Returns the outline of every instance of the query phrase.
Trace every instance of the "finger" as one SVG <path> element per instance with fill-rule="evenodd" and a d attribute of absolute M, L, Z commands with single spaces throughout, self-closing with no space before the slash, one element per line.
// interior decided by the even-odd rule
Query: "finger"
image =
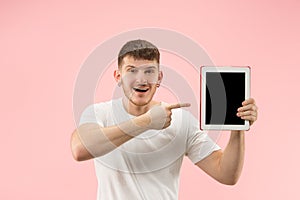
<path fill-rule="evenodd" d="M 238 108 L 237 112 L 238 111 L 240 112 L 249 110 L 256 111 L 257 111 L 257 106 L 253 104 L 249 104 L 247 105 L 246 105 L 242 107 Z"/>
<path fill-rule="evenodd" d="M 167 108 L 172 109 L 174 109 L 184 107 L 190 107 L 191 104 L 189 103 L 177 103 L 175 104 L 171 104 L 168 106 L 167 107 Z"/>
<path fill-rule="evenodd" d="M 250 124 L 253 124 L 256 120 L 257 118 L 256 117 L 251 115 L 252 116 L 242 116 L 241 119 L 246 120 L 250 122 Z"/>
<path fill-rule="evenodd" d="M 169 127 L 171 123 L 169 122 L 167 123 L 165 123 L 163 128 L 165 128 Z"/>
<path fill-rule="evenodd" d="M 247 99 L 244 101 L 242 103 L 243 106 L 250 104 L 255 104 L 255 100 L 252 98 L 248 98 L 250 99 Z"/>
<path fill-rule="evenodd" d="M 239 112 L 238 111 L 237 116 L 241 117 L 242 116 L 251 116 L 251 115 L 256 117 L 257 115 L 258 114 L 254 111 L 248 111 L 250 110 L 243 112 Z"/>

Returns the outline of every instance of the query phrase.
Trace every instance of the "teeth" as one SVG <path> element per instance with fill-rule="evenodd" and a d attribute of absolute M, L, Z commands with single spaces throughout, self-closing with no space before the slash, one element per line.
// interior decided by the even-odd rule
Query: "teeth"
<path fill-rule="evenodd" d="M 148 89 L 134 88 L 133 88 L 135 91 L 140 92 L 144 92 L 148 91 Z"/>

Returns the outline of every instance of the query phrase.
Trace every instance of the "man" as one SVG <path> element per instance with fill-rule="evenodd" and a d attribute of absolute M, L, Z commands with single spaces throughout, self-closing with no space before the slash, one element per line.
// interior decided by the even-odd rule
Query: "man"
<path fill-rule="evenodd" d="M 178 199 L 178 192 L 179 174 L 183 156 L 187 155 L 193 163 L 212 177 L 223 184 L 233 185 L 237 182 L 241 173 L 244 159 L 244 131 L 232 131 L 229 141 L 224 151 L 210 139 L 206 133 L 199 130 L 198 121 L 188 112 L 180 108 L 190 106 L 188 103 L 181 103 L 169 104 L 152 99 L 164 76 L 159 67 L 160 54 L 157 48 L 149 42 L 144 40 L 134 40 L 128 42 L 121 48 L 118 58 L 118 68 L 114 73 L 114 77 L 119 86 L 122 86 L 125 97 L 89 106 L 82 114 L 79 127 L 73 132 L 71 140 L 71 147 L 74 159 L 80 161 L 94 158 L 96 173 L 98 180 L 98 200 L 123 199 L 158 199 L 169 200 Z M 253 99 L 246 99 L 237 111 L 237 116 L 245 120 L 249 120 L 251 125 L 257 120 L 257 108 Z"/>

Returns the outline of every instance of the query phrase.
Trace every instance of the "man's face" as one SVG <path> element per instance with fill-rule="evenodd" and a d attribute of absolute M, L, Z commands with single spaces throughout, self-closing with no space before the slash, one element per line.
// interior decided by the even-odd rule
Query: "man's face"
<path fill-rule="evenodd" d="M 125 96 L 129 99 L 130 102 L 137 106 L 142 106 L 146 105 L 151 102 L 152 98 L 156 91 L 157 86 L 160 82 L 163 74 L 159 70 L 159 65 L 156 60 L 151 61 L 147 60 L 137 60 L 130 56 L 124 56 L 122 64 L 120 69 L 115 71 L 115 79 L 120 82 L 121 82 Z"/>

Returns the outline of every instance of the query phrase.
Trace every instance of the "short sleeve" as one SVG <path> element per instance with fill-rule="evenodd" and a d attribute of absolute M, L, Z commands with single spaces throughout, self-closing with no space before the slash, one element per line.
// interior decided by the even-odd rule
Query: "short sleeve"
<path fill-rule="evenodd" d="M 221 149 L 208 135 L 206 132 L 200 130 L 199 128 L 199 124 L 198 120 L 196 120 L 194 116 L 190 115 L 189 120 L 189 124 L 190 122 L 188 129 L 189 129 L 187 141 L 187 145 L 186 154 L 189 158 L 194 164 L 200 161 L 208 156 L 213 152 Z"/>
<path fill-rule="evenodd" d="M 103 106 L 104 105 L 98 104 L 94 104 L 89 106 L 82 112 L 80 119 L 79 125 L 81 125 L 87 123 L 96 123 L 103 127 L 104 125 L 104 118 L 105 112 Z"/>

